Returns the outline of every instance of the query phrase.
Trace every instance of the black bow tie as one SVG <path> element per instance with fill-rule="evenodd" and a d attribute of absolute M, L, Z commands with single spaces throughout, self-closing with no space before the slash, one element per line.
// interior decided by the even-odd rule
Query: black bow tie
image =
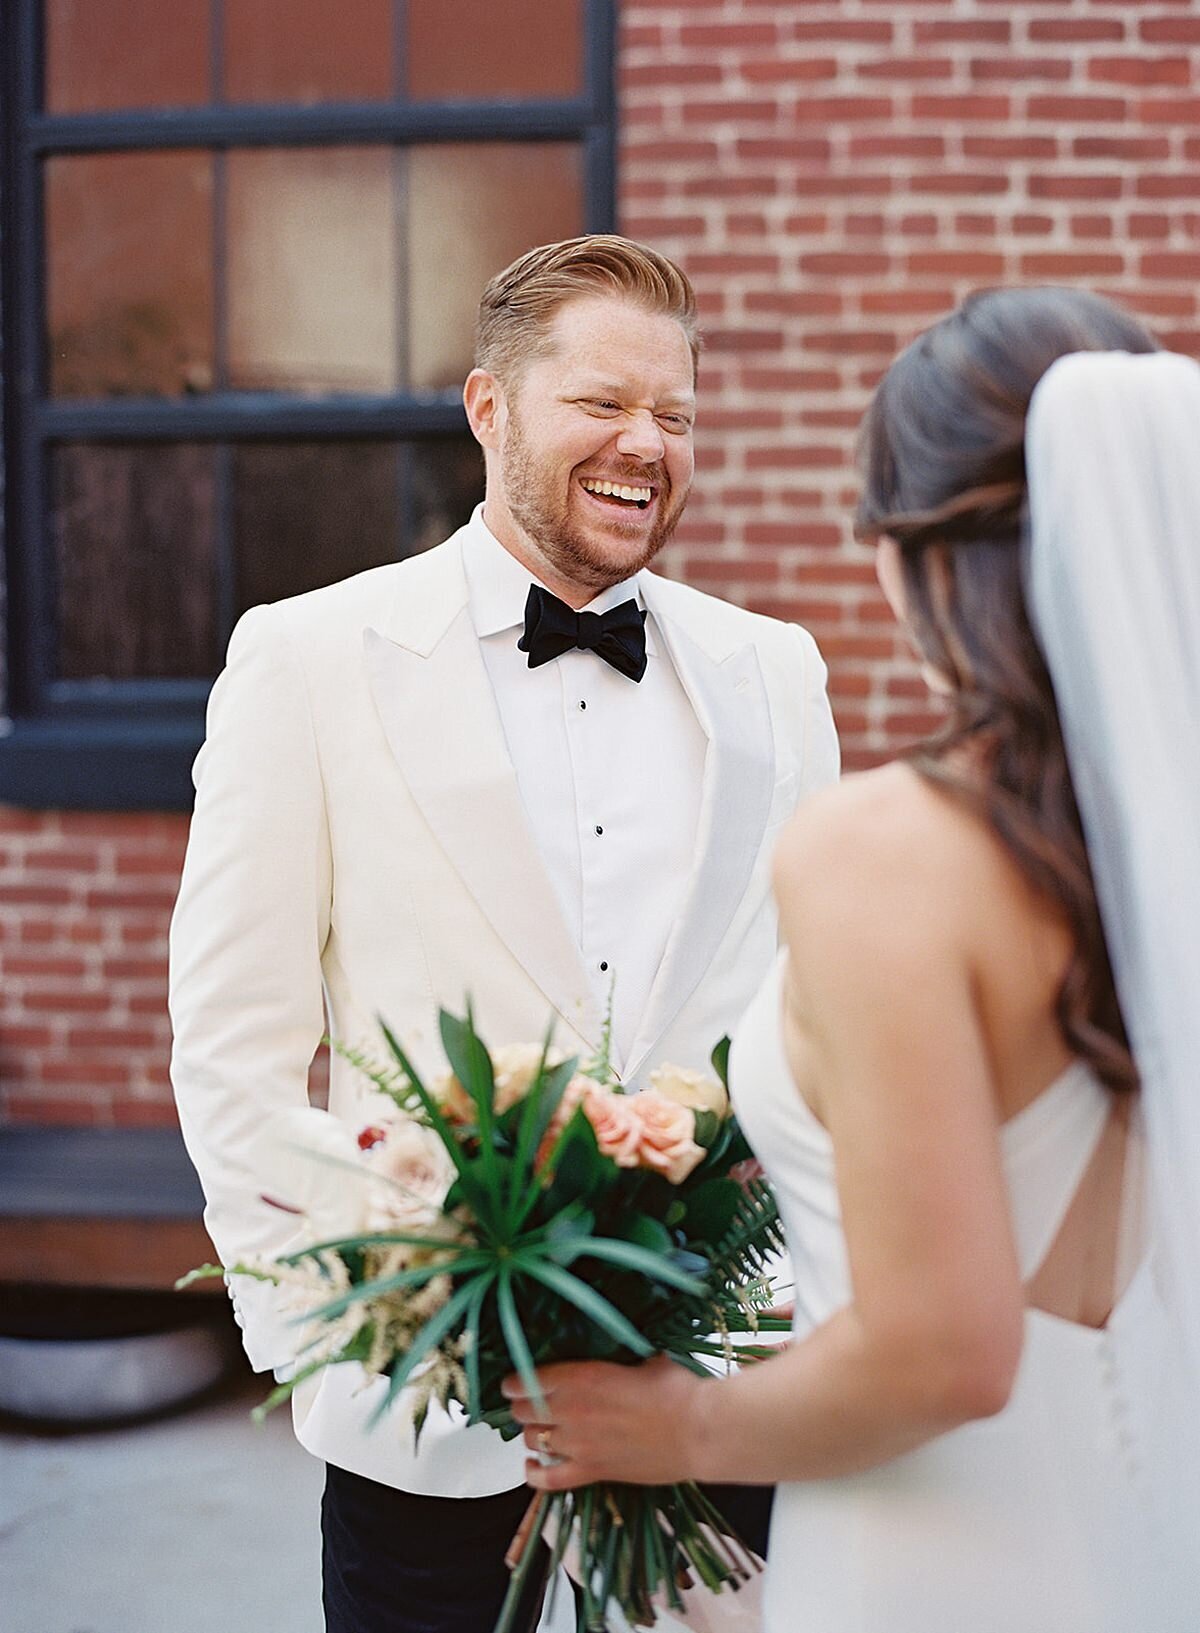
<path fill-rule="evenodd" d="M 603 613 L 577 612 L 539 585 L 532 584 L 526 602 L 524 632 L 516 645 L 528 655 L 528 667 L 535 668 L 574 648 L 593 651 L 608 664 L 635 682 L 640 682 L 646 670 L 645 612 L 632 598 Z"/>

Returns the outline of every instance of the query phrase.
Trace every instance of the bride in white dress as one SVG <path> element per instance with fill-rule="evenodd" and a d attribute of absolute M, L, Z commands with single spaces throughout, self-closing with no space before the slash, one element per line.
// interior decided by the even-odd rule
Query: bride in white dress
<path fill-rule="evenodd" d="M 908 348 L 881 383 L 864 427 L 860 536 L 877 542 L 880 581 L 950 709 L 947 731 L 909 760 L 851 779 L 806 804 L 783 836 L 775 866 L 784 953 L 736 1035 L 730 1076 L 737 1110 L 777 1189 L 796 1274 L 794 1339 L 770 1362 L 705 1382 L 662 1360 L 632 1369 L 585 1363 L 544 1370 L 547 1408 L 517 1400 L 530 1445 L 551 1446 L 556 1465 L 529 1464 L 530 1484 L 553 1490 L 594 1480 L 779 1482 L 769 1550 L 765 1620 L 769 1633 L 1177 1633 L 1200 1628 L 1200 1070 L 1200 366 L 1162 353 L 1129 316 L 1083 292 L 1036 290 L 979 295 Z"/>

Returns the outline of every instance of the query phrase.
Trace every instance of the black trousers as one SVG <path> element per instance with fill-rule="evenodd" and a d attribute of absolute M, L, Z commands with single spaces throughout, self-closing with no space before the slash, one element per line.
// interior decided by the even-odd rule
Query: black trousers
<path fill-rule="evenodd" d="M 527 1487 L 484 1498 L 445 1498 L 404 1493 L 328 1464 L 321 1514 L 323 1553 L 323 1598 L 327 1633 L 491 1633 L 510 1581 L 503 1557 L 533 1495 Z M 748 1545 L 765 1555 L 772 1488 L 712 1486 L 705 1488 Z M 535 1568 L 516 1626 L 532 1630 L 539 1610 L 542 1573 Z"/>

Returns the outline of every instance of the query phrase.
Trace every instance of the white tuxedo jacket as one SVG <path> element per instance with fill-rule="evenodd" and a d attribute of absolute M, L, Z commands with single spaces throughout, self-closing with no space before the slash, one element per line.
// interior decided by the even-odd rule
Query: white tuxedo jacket
<path fill-rule="evenodd" d="M 171 937 L 172 1071 L 184 1136 L 206 1191 L 205 1223 L 223 1262 L 298 1246 L 290 1217 L 262 1203 L 250 1156 L 255 1132 L 273 1111 L 305 1103 L 307 1068 L 323 1033 L 378 1051 L 376 1017 L 383 1017 L 408 1046 L 419 1071 L 442 1074 L 437 1007 L 460 1011 L 469 993 L 482 1037 L 493 1045 L 539 1039 L 552 1015 L 563 1048 L 594 1052 L 601 1022 L 589 979 L 531 837 L 470 613 L 458 534 L 428 553 L 244 615 L 210 699 L 207 738 L 195 764 L 196 807 Z M 636 1080 L 662 1059 L 701 1068 L 718 1038 L 731 1029 L 771 961 L 777 939 L 767 871 L 774 833 L 802 796 L 837 777 L 838 754 L 821 660 L 808 633 L 643 572 L 641 590 L 708 739 L 694 871 L 621 1074 Z M 403 1407 L 372 1428 L 367 1423 L 380 1387 L 350 1365 L 330 1369 L 298 1389 L 293 1410 L 301 1443 L 331 1463 L 408 1491 L 473 1497 L 516 1487 L 523 1477 L 523 1446 L 432 1410 L 417 1455 Z M 232 1297 L 255 1368 L 287 1366 L 298 1342 L 267 1287 L 237 1278 Z M 379 1115 L 373 1092 L 343 1060 L 333 1059 L 329 1109 L 357 1129 Z M 654 823 L 655 790 L 646 790 L 646 823 Z"/>

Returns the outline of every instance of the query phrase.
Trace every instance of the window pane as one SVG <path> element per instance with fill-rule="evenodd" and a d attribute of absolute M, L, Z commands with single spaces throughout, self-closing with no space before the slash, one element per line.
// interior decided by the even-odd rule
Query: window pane
<path fill-rule="evenodd" d="M 173 152 L 88 155 L 52 158 L 45 166 L 47 258 L 48 363 L 51 392 L 58 396 L 173 395 L 210 390 L 213 378 L 212 337 L 211 242 L 212 159 L 207 153 L 182 150 Z"/>
<path fill-rule="evenodd" d="M 397 242 L 395 169 L 400 159 L 390 148 L 315 148 L 233 152 L 229 158 L 229 376 L 234 388 L 297 392 L 385 392 L 397 387 Z"/>
<path fill-rule="evenodd" d="M 224 0 L 224 90 L 228 100 L 311 104 L 331 100 L 372 100 L 394 95 L 393 0 L 355 0 L 350 8 L 339 0 Z"/>
<path fill-rule="evenodd" d="M 58 446 L 52 455 L 52 526 L 57 570 L 58 674 L 63 678 L 203 677 L 214 674 L 218 656 L 215 611 L 214 532 L 214 452 L 204 445 L 77 445 Z"/>
<path fill-rule="evenodd" d="M 419 391 L 457 386 L 471 368 L 474 326 L 480 294 L 487 280 L 532 246 L 575 236 L 583 231 L 582 154 L 576 145 L 554 143 L 437 144 L 411 149 L 409 157 L 409 233 L 408 348 L 410 385 Z"/>
<path fill-rule="evenodd" d="M 68 113 L 128 108 L 190 106 L 209 101 L 209 0 L 118 0 L 45 0 L 46 75 L 45 104 L 50 113 Z"/>
<path fill-rule="evenodd" d="M 438 543 L 464 522 L 482 495 L 482 461 L 473 439 L 465 436 L 410 442 L 290 442 L 246 444 L 233 449 L 234 526 L 238 610 L 316 588 Z"/>
<path fill-rule="evenodd" d="M 579 0 L 473 0 L 469 3 L 446 4 L 446 0 L 408 0 L 407 61 L 408 93 L 414 99 L 540 97 L 578 95 L 582 77 L 582 32 Z"/>

